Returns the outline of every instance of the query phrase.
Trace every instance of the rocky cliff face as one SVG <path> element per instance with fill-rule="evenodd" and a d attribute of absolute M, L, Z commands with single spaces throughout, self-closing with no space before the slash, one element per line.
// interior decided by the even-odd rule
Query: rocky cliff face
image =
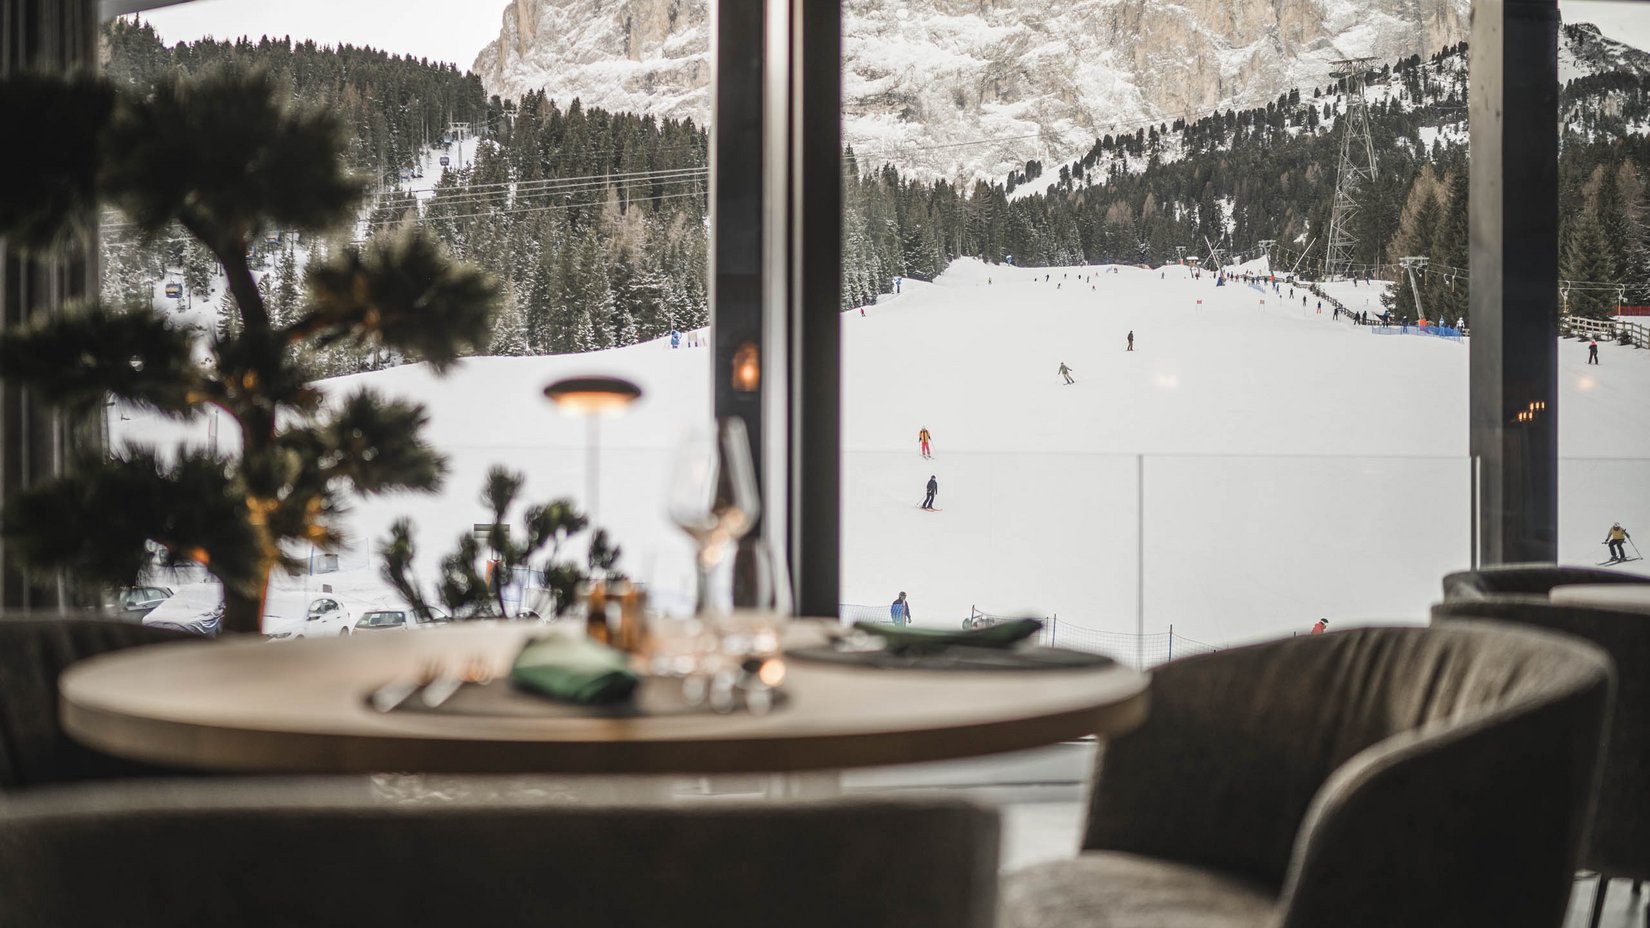
<path fill-rule="evenodd" d="M 1387 60 L 1430 52 L 1467 38 L 1469 0 L 1182 0 L 1171 5 L 1151 0 L 1070 0 L 1052 5 L 1039 0 L 847 0 L 844 27 L 845 136 L 869 160 L 888 160 L 922 174 L 958 178 L 999 175 L 1031 158 L 1051 159 L 1092 142 L 1096 136 L 1184 116 L 1194 119 L 1216 109 L 1261 104 L 1290 89 L 1328 83 L 1333 60 L 1364 55 Z M 709 14 L 706 0 L 510 0 L 499 38 L 480 52 L 474 66 L 491 93 L 512 97 L 541 88 L 562 101 L 578 96 L 591 105 L 706 121 L 709 114 Z"/>

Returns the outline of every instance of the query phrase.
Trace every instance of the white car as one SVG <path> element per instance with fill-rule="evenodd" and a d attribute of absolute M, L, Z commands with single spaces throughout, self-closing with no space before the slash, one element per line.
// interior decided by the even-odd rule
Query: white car
<path fill-rule="evenodd" d="M 371 631 L 418 630 L 440 627 L 449 623 L 450 617 L 440 610 L 432 607 L 428 615 L 420 616 L 411 608 L 378 609 L 363 613 L 354 626 L 354 634 Z"/>
<path fill-rule="evenodd" d="M 266 615 L 266 629 L 270 640 L 287 640 L 311 637 L 333 637 L 351 634 L 352 620 L 350 611 L 336 596 L 329 594 L 319 594 L 310 598 L 304 607 L 301 621 L 274 615 Z"/>

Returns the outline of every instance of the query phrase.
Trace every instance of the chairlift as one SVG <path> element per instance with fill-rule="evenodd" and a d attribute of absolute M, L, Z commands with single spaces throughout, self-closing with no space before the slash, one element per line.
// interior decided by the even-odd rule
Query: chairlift
<path fill-rule="evenodd" d="M 181 284 L 174 282 L 170 282 L 165 285 L 164 291 L 166 297 L 174 299 L 182 298 L 182 288 Z"/>
<path fill-rule="evenodd" d="M 450 163 L 450 158 L 444 155 L 439 158 L 439 164 L 444 167 L 448 166 Z"/>
<path fill-rule="evenodd" d="M 266 246 L 276 246 L 280 244 L 280 233 L 277 231 L 271 231 L 267 233 L 266 232 L 265 241 Z"/>

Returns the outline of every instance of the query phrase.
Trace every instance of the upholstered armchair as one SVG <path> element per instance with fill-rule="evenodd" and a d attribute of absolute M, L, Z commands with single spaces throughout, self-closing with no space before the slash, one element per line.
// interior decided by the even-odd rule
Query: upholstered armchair
<path fill-rule="evenodd" d="M 1585 641 L 1508 626 L 1487 624 L 1441 628 L 1370 628 L 1295 638 L 1176 661 L 1153 671 L 1150 714 L 1142 728 L 1106 743 L 1098 759 L 1083 847 L 1078 857 L 1010 874 L 1004 886 L 1003 924 L 1012 928 L 1097 925 L 1109 928 L 1395 928 L 1556 928 L 1562 922 L 1595 782 L 1612 674 L 1608 656 Z"/>
<path fill-rule="evenodd" d="M 13 928 L 120 925 L 124 928 L 289 928 L 407 928 L 593 926 L 676 926 L 680 928 L 914 928 L 991 928 L 997 889 L 998 827 L 996 813 L 956 798 L 851 799 L 812 803 L 715 802 L 605 806 L 457 797 L 437 803 L 383 801 L 365 779 L 297 781 L 147 781 L 45 790 L 0 799 L 0 924 Z"/>
<path fill-rule="evenodd" d="M 85 747 L 69 739 L 58 721 L 58 678 L 70 664 L 98 654 L 143 645 L 200 639 L 182 632 L 96 619 L 0 619 L 0 791 L 14 791 L 31 787 L 80 781 L 151 775 L 175 775 L 173 771 L 116 758 Z"/>
<path fill-rule="evenodd" d="M 1555 605 L 1543 599 L 1523 596 L 1445 602 L 1432 607 L 1433 622 L 1439 626 L 1487 622 L 1513 623 L 1578 636 L 1599 645 L 1612 657 L 1617 669 L 1617 689 L 1607 734 L 1596 812 L 1580 865 L 1601 875 L 1595 890 L 1592 924 L 1597 925 L 1612 878 L 1650 879 L 1650 615 L 1573 605 Z"/>
<path fill-rule="evenodd" d="M 1618 570 L 1595 567 L 1564 566 L 1544 563 L 1528 563 L 1493 566 L 1447 574 L 1442 580 L 1444 600 L 1448 602 L 1514 595 L 1546 596 L 1554 586 L 1570 584 L 1650 583 L 1650 576 L 1628 573 Z"/>

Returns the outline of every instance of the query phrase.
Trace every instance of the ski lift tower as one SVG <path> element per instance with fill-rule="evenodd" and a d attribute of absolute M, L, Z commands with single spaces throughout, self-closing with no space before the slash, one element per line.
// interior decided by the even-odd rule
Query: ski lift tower
<path fill-rule="evenodd" d="M 1276 244 L 1276 240 L 1271 239 L 1261 240 L 1258 244 L 1262 251 L 1263 255 L 1267 260 L 1268 272 L 1273 271 L 1272 258 L 1272 249 Z"/>
<path fill-rule="evenodd" d="M 1379 61 L 1374 58 L 1354 58 L 1335 61 L 1333 75 L 1346 81 L 1346 104 L 1341 126 L 1341 141 L 1337 183 L 1333 201 L 1324 261 L 1325 279 L 1342 279 L 1350 274 L 1357 241 L 1349 226 L 1360 208 L 1358 195 L 1364 183 L 1373 179 L 1376 168 L 1363 75 Z"/>

